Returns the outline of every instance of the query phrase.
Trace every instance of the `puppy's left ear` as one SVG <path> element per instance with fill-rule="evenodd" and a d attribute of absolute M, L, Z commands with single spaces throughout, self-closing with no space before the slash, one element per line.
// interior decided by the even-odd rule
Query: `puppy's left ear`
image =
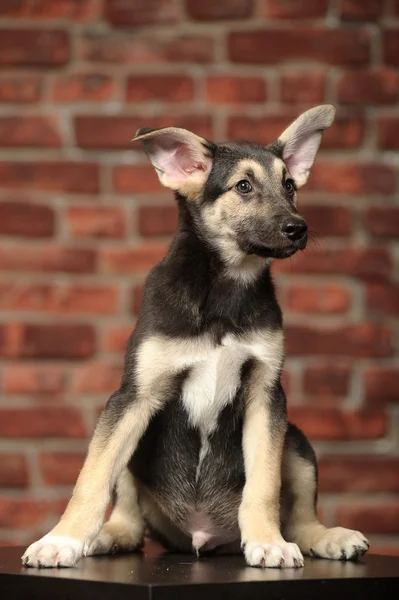
<path fill-rule="evenodd" d="M 281 135 L 277 141 L 283 147 L 283 159 L 298 188 L 306 183 L 321 140 L 322 132 L 332 124 L 335 114 L 335 108 L 331 105 L 321 105 L 305 112 L 292 123 Z"/>
<path fill-rule="evenodd" d="M 142 142 L 144 149 L 155 169 L 162 184 L 167 187 L 191 199 L 198 197 L 206 183 L 212 164 L 214 145 L 206 140 L 187 130 L 173 127 L 154 130 L 148 129 L 139 129 L 132 141 L 138 141 Z"/>

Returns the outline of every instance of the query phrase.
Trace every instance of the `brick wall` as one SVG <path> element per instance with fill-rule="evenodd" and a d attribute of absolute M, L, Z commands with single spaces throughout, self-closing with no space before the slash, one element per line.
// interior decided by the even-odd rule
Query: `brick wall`
<path fill-rule="evenodd" d="M 398 258 L 399 206 L 397 201 L 399 130 L 399 4 L 398 0 L 17 0 L 2 0 L 0 7 L 0 358 L 0 542 L 26 543 L 47 530 L 64 507 L 81 464 L 99 409 L 118 385 L 126 340 L 137 316 L 142 283 L 149 268 L 163 255 L 177 218 L 170 193 L 160 187 L 151 167 L 129 141 L 139 126 L 181 125 L 211 139 L 246 138 L 268 143 L 303 109 L 328 100 L 338 107 L 337 123 L 325 134 L 321 152 L 307 187 L 299 198 L 316 240 L 303 256 L 277 263 L 274 270 L 285 315 L 288 358 L 285 379 L 293 418 L 315 442 L 320 460 L 321 509 L 326 523 L 360 528 L 372 537 L 375 551 L 399 551 L 399 462 L 397 318 L 399 311 Z"/>

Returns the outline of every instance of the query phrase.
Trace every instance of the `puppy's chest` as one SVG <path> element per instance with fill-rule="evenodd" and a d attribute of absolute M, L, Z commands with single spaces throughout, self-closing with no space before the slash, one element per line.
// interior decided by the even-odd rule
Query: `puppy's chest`
<path fill-rule="evenodd" d="M 225 346 L 221 346 L 209 351 L 208 356 L 195 363 L 191 368 L 188 376 L 183 385 L 182 392 L 182 398 L 183 404 L 188 414 L 189 421 L 192 426 L 198 427 L 202 436 L 209 436 L 216 428 L 219 415 L 226 406 L 233 401 L 240 386 L 241 380 L 242 366 L 251 356 L 250 350 L 239 343 Z"/>

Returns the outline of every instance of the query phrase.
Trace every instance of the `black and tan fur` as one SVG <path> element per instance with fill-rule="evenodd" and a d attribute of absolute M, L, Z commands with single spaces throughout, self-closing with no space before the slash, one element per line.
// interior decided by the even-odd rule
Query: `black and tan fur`
<path fill-rule="evenodd" d="M 174 190 L 179 208 L 179 228 L 165 258 L 154 268 L 147 279 L 140 318 L 129 342 L 121 385 L 108 402 L 99 421 L 70 502 L 58 525 L 46 536 L 28 548 L 22 560 L 26 566 L 73 566 L 81 556 L 140 549 L 146 525 L 172 549 L 191 551 L 243 551 L 248 565 L 272 567 L 302 567 L 302 553 L 333 559 L 353 559 L 363 554 L 369 546 L 362 534 L 340 528 L 327 529 L 316 519 L 317 469 L 314 453 L 305 436 L 286 420 L 286 398 L 280 380 L 283 363 L 282 315 L 276 300 L 270 270 L 272 259 L 289 257 L 306 246 L 306 224 L 296 209 L 296 189 L 305 183 L 324 129 L 333 122 L 334 107 L 322 105 L 303 114 L 273 143 L 266 147 L 246 142 L 214 144 L 182 129 L 140 130 L 135 139 L 141 141 L 163 184 Z M 103 526 L 104 515 L 112 492 L 115 504 L 109 521 Z"/>

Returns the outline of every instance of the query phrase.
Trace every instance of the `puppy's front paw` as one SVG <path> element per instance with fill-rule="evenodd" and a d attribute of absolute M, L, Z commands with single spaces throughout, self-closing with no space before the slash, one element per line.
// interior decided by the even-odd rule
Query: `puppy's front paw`
<path fill-rule="evenodd" d="M 62 536 L 53 536 L 49 534 L 38 541 L 30 545 L 22 557 L 22 562 L 25 567 L 73 567 L 76 563 L 84 554 L 84 545 L 82 541 L 74 538 Z"/>
<path fill-rule="evenodd" d="M 336 560 L 356 560 L 368 551 L 369 543 L 363 534 L 357 531 L 347 529 L 340 527 L 335 528 L 327 529 L 320 539 L 311 548 L 309 554 L 312 556 Z"/>
<path fill-rule="evenodd" d="M 297 545 L 293 543 L 282 542 L 269 544 L 263 544 L 259 542 L 248 542 L 245 546 L 244 552 L 247 564 L 254 567 L 291 568 L 303 567 L 304 563 L 303 557 Z"/>

